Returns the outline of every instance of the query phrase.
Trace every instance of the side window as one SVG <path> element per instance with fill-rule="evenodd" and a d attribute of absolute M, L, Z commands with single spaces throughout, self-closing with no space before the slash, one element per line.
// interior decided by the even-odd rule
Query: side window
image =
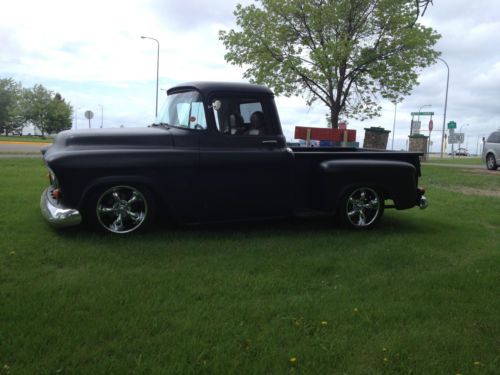
<path fill-rule="evenodd" d="M 244 122 L 249 123 L 250 123 L 252 114 L 257 111 L 263 112 L 262 108 L 262 104 L 259 102 L 252 102 L 248 103 L 244 103 L 240 104 L 240 112 L 243 118 Z"/>
<path fill-rule="evenodd" d="M 263 102 L 257 98 L 227 97 L 219 97 L 212 100 L 212 107 L 217 128 L 221 134 L 236 136 L 257 136 L 261 135 L 272 134 L 271 127 L 265 114 Z"/>
<path fill-rule="evenodd" d="M 500 132 L 494 132 L 488 137 L 487 142 L 492 143 L 500 143 Z"/>

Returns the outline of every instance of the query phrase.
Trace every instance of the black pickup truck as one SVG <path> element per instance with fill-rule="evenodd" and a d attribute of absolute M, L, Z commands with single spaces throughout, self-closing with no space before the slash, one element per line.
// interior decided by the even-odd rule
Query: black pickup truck
<path fill-rule="evenodd" d="M 68 131 L 59 134 L 50 148 L 44 152 L 44 160 L 49 170 L 50 186 L 43 192 L 40 203 L 43 217 L 56 227 L 77 225 L 83 220 L 101 231 L 124 234 L 145 228 L 159 212 L 181 222 L 226 221 L 301 216 L 336 215 L 344 225 L 357 229 L 370 228 L 378 222 L 385 208 L 407 209 L 416 206 L 427 207 L 423 189 L 419 188 L 420 162 L 418 153 L 396 152 L 351 148 L 289 148 L 283 135 L 273 93 L 266 87 L 248 84 L 196 82 L 179 85 L 168 90 L 167 101 L 155 124 L 149 127 Z"/>

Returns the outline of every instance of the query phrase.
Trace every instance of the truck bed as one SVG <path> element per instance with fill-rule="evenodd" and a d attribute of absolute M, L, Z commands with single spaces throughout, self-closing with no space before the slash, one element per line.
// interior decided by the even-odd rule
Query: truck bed
<path fill-rule="evenodd" d="M 327 147 L 316 148 L 296 147 L 291 147 L 294 155 L 294 194 L 293 198 L 296 211 L 306 213 L 313 207 L 321 208 L 315 200 L 319 197 L 320 192 L 316 191 L 318 186 L 322 186 L 321 179 L 322 177 L 318 166 L 324 161 L 333 160 L 340 160 L 395 161 L 406 162 L 413 165 L 416 169 L 417 175 L 421 176 L 420 165 L 420 157 L 422 153 L 415 152 L 395 151 L 355 148 Z"/>

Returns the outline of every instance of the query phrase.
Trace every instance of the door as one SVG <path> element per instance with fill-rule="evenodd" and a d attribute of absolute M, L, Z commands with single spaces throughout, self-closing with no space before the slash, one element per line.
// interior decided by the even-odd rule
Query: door
<path fill-rule="evenodd" d="M 293 161 L 293 153 L 288 149 L 279 124 L 274 122 L 273 118 L 277 119 L 274 103 L 271 96 L 267 97 L 227 95 L 212 97 L 213 127 L 200 138 L 200 189 L 202 196 L 204 214 L 208 220 L 219 220 L 286 216 L 290 214 L 291 200 L 291 181 Z"/>

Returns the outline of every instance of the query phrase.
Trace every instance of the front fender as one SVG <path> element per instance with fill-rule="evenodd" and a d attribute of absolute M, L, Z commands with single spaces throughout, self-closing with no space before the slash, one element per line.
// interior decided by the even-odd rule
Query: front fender
<path fill-rule="evenodd" d="M 162 195 L 157 186 L 152 179 L 144 176 L 128 175 L 117 175 L 115 176 L 109 176 L 97 178 L 95 179 L 85 187 L 82 193 L 77 207 L 82 210 L 85 204 L 85 203 L 91 194 L 97 189 L 104 187 L 115 185 L 125 184 L 129 184 L 137 186 L 142 186 L 148 189 L 153 195 L 157 199 L 161 199 Z M 162 205 L 168 209 L 165 201 L 161 200 Z"/>

